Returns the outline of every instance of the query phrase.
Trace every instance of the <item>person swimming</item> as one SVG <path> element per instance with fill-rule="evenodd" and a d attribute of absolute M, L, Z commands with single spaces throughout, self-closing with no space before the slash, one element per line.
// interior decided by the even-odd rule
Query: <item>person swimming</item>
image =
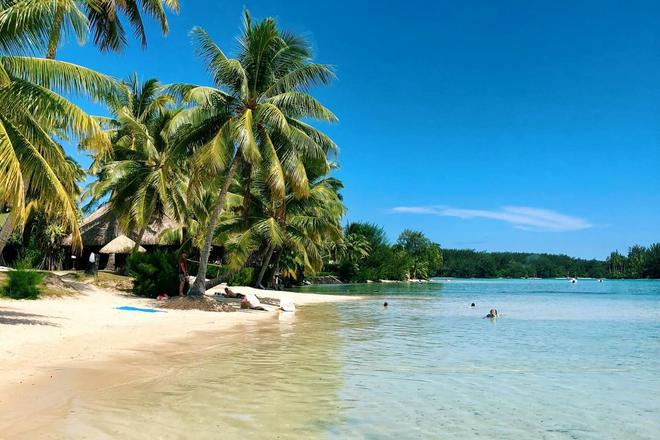
<path fill-rule="evenodd" d="M 388 307 L 388 302 L 384 302 L 383 307 L 386 308 Z"/>
<path fill-rule="evenodd" d="M 498 317 L 498 313 L 496 309 L 491 309 L 487 315 L 486 314 L 485 318 L 489 318 L 493 319 Z"/>
<path fill-rule="evenodd" d="M 470 306 L 472 308 L 476 307 L 476 305 L 473 301 Z"/>

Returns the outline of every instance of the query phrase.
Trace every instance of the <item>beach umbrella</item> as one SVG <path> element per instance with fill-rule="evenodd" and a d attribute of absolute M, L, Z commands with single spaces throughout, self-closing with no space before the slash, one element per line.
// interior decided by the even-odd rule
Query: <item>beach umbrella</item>
<path fill-rule="evenodd" d="M 124 235 L 120 235 L 105 245 L 99 252 L 102 254 L 127 254 L 131 252 L 135 245 L 134 241 L 128 237 Z M 146 252 L 146 249 L 140 246 L 138 252 Z"/>

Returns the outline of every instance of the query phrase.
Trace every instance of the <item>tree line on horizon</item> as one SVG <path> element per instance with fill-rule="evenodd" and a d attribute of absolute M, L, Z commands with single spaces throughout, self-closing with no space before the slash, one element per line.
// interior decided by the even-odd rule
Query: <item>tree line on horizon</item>
<path fill-rule="evenodd" d="M 577 277 L 600 278 L 660 278 L 660 242 L 646 247 L 638 245 L 630 247 L 627 256 L 614 251 L 605 260 L 585 259 L 556 254 L 515 252 L 491 252 L 466 249 L 441 249 L 440 245 L 425 237 L 421 231 L 404 230 L 394 244 L 389 243 L 383 228 L 375 224 L 358 222 L 347 225 L 345 229 L 346 241 L 360 244 L 354 247 L 364 252 L 353 252 L 326 265 L 325 270 L 337 276 L 344 282 L 356 282 L 377 281 L 381 279 L 404 280 L 411 278 L 449 277 L 466 278 L 554 278 Z"/>
<path fill-rule="evenodd" d="M 489 252 L 461 249 L 444 249 L 443 253 L 445 264 L 440 276 L 476 278 L 550 278 L 573 277 L 623 279 L 660 279 L 660 242 L 647 247 L 636 245 L 630 247 L 626 257 L 615 250 L 604 260 L 577 258 L 559 254 L 513 252 Z"/>

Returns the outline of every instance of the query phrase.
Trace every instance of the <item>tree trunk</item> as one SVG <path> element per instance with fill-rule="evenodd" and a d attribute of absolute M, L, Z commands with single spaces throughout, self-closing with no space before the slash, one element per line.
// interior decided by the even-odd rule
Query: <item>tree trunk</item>
<path fill-rule="evenodd" d="M 272 257 L 275 247 L 271 245 L 268 249 L 263 261 L 262 266 L 258 275 L 258 277 L 255 283 L 255 287 L 262 289 L 264 289 L 261 283 L 266 272 L 268 266 Z"/>
<path fill-rule="evenodd" d="M 8 241 L 10 236 L 14 229 L 18 215 L 18 212 L 15 208 L 7 217 L 0 231 L 0 261 L 2 258 L 2 254 L 5 246 Z"/>
<path fill-rule="evenodd" d="M 272 275 L 271 282 L 274 286 L 276 291 L 281 289 L 281 285 L 274 284 L 272 279 L 279 275 L 280 269 L 280 261 L 282 253 L 281 249 L 276 255 L 275 259 L 274 268 Z M 282 280 L 280 276 L 280 284 L 281 284 Z"/>
<path fill-rule="evenodd" d="M 141 245 L 142 240 L 147 228 L 147 226 L 143 226 L 140 230 L 136 238 L 134 247 L 131 251 L 131 254 L 137 253 Z"/>
<path fill-rule="evenodd" d="M 113 252 L 112 254 L 109 254 L 108 260 L 106 266 L 105 265 L 105 270 L 114 272 L 116 267 L 116 256 Z"/>
<path fill-rule="evenodd" d="M 52 29 L 50 33 L 47 53 L 45 58 L 51 59 L 55 58 L 60 39 L 62 25 L 64 20 L 64 6 L 58 4 L 56 11 Z"/>
<path fill-rule="evenodd" d="M 146 221 L 144 226 L 140 230 L 136 238 L 135 245 L 132 250 L 131 254 L 138 252 L 145 233 L 150 223 L 153 216 L 156 206 L 156 198 L 154 198 L 149 209 L 149 214 Z"/>
<path fill-rule="evenodd" d="M 224 207 L 228 190 L 239 163 L 237 151 L 235 153 L 230 166 L 225 178 L 225 181 L 216 201 L 215 206 L 208 221 L 204 244 L 200 253 L 200 258 L 198 271 L 194 282 L 188 294 L 194 296 L 202 296 L 206 290 L 205 282 L 209 256 L 211 251 L 213 238 L 216 226 L 220 216 L 224 210 Z"/>
<path fill-rule="evenodd" d="M 249 222 L 249 210 L 252 202 L 251 197 L 251 193 L 252 175 L 251 177 L 252 170 L 252 166 L 248 164 L 245 164 L 245 181 L 244 186 L 246 190 L 243 197 L 243 203 L 242 207 L 243 211 L 243 221 L 247 228 Z"/>

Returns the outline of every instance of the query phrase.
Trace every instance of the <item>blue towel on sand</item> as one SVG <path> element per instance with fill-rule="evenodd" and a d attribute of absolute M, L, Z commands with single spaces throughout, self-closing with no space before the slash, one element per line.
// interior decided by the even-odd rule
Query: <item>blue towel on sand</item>
<path fill-rule="evenodd" d="M 161 312 L 165 313 L 165 311 L 155 309 L 151 308 L 141 308 L 130 306 L 120 306 L 122 307 L 117 307 L 115 308 L 119 310 L 130 311 L 135 311 L 149 313 L 154 313 Z"/>

